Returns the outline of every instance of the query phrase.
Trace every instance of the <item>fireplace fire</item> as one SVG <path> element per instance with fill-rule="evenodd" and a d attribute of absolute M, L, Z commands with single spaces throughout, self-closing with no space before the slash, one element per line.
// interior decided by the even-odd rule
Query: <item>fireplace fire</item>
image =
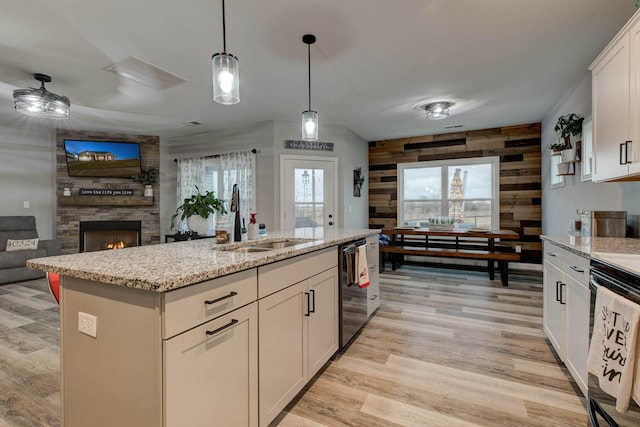
<path fill-rule="evenodd" d="M 119 249 L 141 245 L 141 221 L 80 221 L 79 240 L 79 251 L 84 252 Z"/>

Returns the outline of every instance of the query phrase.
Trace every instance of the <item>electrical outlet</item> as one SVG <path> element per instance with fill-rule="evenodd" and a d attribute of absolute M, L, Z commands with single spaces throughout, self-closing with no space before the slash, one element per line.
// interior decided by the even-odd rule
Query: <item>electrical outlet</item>
<path fill-rule="evenodd" d="M 517 253 L 521 253 L 521 247 L 520 245 L 516 245 L 515 248 L 515 252 Z"/>
<path fill-rule="evenodd" d="M 78 330 L 82 333 L 95 338 L 97 337 L 97 317 L 83 312 L 78 312 Z"/>

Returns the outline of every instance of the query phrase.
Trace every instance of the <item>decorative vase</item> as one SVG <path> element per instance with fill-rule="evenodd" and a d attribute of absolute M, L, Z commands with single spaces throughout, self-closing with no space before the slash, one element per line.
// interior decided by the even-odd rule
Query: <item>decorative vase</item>
<path fill-rule="evenodd" d="M 565 162 L 571 162 L 576 160 L 577 146 L 577 144 L 574 140 L 571 145 L 572 148 L 566 149 L 561 151 L 562 161 Z"/>
<path fill-rule="evenodd" d="M 71 196 L 71 192 L 70 188 L 63 188 L 63 196 Z"/>
<path fill-rule="evenodd" d="M 207 218 L 203 218 L 198 215 L 193 215 L 187 219 L 187 223 L 190 231 L 195 232 L 199 235 L 207 235 L 212 227 L 212 215 Z"/>
<path fill-rule="evenodd" d="M 153 197 L 153 189 L 152 185 L 145 185 L 144 194 L 145 197 Z"/>
<path fill-rule="evenodd" d="M 570 163 L 558 163 L 558 175 L 567 175 L 569 171 L 569 169 Z"/>

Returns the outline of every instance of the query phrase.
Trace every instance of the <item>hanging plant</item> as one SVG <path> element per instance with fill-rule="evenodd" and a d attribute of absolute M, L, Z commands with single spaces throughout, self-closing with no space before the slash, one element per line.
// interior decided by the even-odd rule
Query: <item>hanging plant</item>
<path fill-rule="evenodd" d="M 554 150 L 553 146 L 564 146 L 560 149 L 567 149 L 572 148 L 570 138 L 572 136 L 576 136 L 581 135 L 584 118 L 574 113 L 573 113 L 562 116 L 559 117 L 553 130 L 558 134 L 561 139 L 558 143 L 550 145 L 550 148 Z"/>

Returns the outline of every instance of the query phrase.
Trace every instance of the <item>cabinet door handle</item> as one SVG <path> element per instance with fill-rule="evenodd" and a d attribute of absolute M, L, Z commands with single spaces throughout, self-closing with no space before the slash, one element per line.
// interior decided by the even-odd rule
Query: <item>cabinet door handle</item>
<path fill-rule="evenodd" d="M 209 305 L 214 304 L 216 303 L 235 296 L 239 294 L 238 293 L 234 291 L 233 291 L 228 294 L 228 295 L 218 298 L 211 300 L 207 300 L 206 299 L 205 304 Z"/>
<path fill-rule="evenodd" d="M 315 290 L 310 290 L 311 296 L 311 302 L 312 300 L 311 306 L 310 313 L 315 313 Z"/>
<path fill-rule="evenodd" d="M 563 296 L 562 287 L 567 285 L 563 283 L 560 283 L 560 299 L 559 301 L 561 305 L 566 305 L 566 301 L 563 301 L 562 296 Z"/>
<path fill-rule="evenodd" d="M 546 254 L 552 257 L 556 257 L 556 254 L 551 252 L 546 252 Z"/>
<path fill-rule="evenodd" d="M 584 273 L 584 270 L 581 269 L 576 266 L 570 266 L 571 269 L 579 273 Z"/>
<path fill-rule="evenodd" d="M 309 317 L 310 315 L 310 293 L 306 292 L 305 293 L 306 301 L 306 305 L 307 311 L 305 314 L 305 316 Z"/>
<path fill-rule="evenodd" d="M 377 293 L 376 295 L 373 295 L 370 299 L 371 301 L 372 299 L 372 301 L 377 299 L 378 297 Z"/>
<path fill-rule="evenodd" d="M 624 143 L 620 143 L 619 146 L 619 164 L 622 165 L 626 164 L 626 159 L 624 162 L 623 159 L 623 154 L 624 148 L 622 147 L 626 147 L 626 142 Z"/>
<path fill-rule="evenodd" d="M 560 302 L 559 289 L 560 291 L 560 281 L 556 281 L 556 301 L 559 302 Z"/>
<path fill-rule="evenodd" d="M 223 326 L 218 328 L 211 331 L 206 331 L 206 335 L 210 335 L 208 336 L 214 335 L 228 328 L 229 328 L 238 323 L 238 320 L 234 319 L 232 319 L 229 323 Z"/>
<path fill-rule="evenodd" d="M 629 160 L 631 156 L 629 154 L 629 147 L 632 143 L 632 141 L 626 141 L 625 144 L 625 159 L 627 164 L 632 163 L 632 162 L 633 161 Z"/>

